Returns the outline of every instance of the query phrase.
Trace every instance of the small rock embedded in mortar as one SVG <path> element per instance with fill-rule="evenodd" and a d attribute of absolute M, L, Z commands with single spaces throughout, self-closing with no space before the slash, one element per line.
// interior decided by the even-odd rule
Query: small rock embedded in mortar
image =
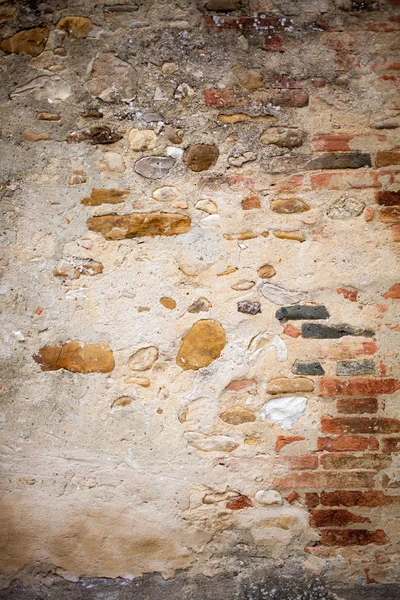
<path fill-rule="evenodd" d="M 256 416 L 254 412 L 246 408 L 239 406 L 235 406 L 227 409 L 220 414 L 219 417 L 223 422 L 233 425 L 239 425 L 245 423 L 253 422 L 256 420 Z"/>
<path fill-rule="evenodd" d="M 144 371 L 149 370 L 158 359 L 159 355 L 158 347 L 153 346 L 149 346 L 140 349 L 131 356 L 128 362 L 128 366 L 130 370 L 137 371 Z"/>
<path fill-rule="evenodd" d="M 298 290 L 299 291 L 294 291 L 288 290 L 273 283 L 265 282 L 259 288 L 263 296 L 272 302 L 279 305 L 288 304 L 295 304 L 303 300 L 307 297 L 307 292 Z"/>
<path fill-rule="evenodd" d="M 95 217 L 88 219 L 87 224 L 89 230 L 100 233 L 108 240 L 119 240 L 140 237 L 149 237 L 178 235 L 186 233 L 190 230 L 191 222 L 190 218 L 184 215 L 177 213 L 155 213 L 135 213 L 124 215 L 107 215 Z"/>
<path fill-rule="evenodd" d="M 325 306 L 321 305 L 299 305 L 297 306 L 292 306 L 284 307 L 276 311 L 275 315 L 278 320 L 283 324 L 289 320 L 310 320 L 314 319 L 316 320 L 329 318 L 330 315 Z"/>
<path fill-rule="evenodd" d="M 315 360 L 301 360 L 297 359 L 292 367 L 292 373 L 300 375 L 324 375 L 325 372 L 319 361 Z"/>
<path fill-rule="evenodd" d="M 239 312 L 254 315 L 261 313 L 261 306 L 260 302 L 256 301 L 239 301 L 237 305 L 238 311 Z"/>
<path fill-rule="evenodd" d="M 160 179 L 167 175 L 168 173 L 175 164 L 176 160 L 171 157 L 155 156 L 151 156 L 149 157 L 144 157 L 138 160 L 135 164 L 134 168 L 136 172 L 146 178 L 151 179 Z"/>
<path fill-rule="evenodd" d="M 260 490 L 255 493 L 255 498 L 258 503 L 265 505 L 274 505 L 272 504 L 283 505 L 283 500 L 281 495 L 279 491 L 273 490 Z"/>
<path fill-rule="evenodd" d="M 204 319 L 197 322 L 192 327 L 183 337 L 181 346 L 176 359 L 176 363 L 184 370 L 196 370 L 207 366 L 219 357 L 226 344 L 226 335 L 222 326 L 217 321 Z"/>
<path fill-rule="evenodd" d="M 200 172 L 208 169 L 216 163 L 219 155 L 218 147 L 206 144 L 197 144 L 186 149 L 183 159 L 184 164 L 191 170 L 195 172 Z"/>
<path fill-rule="evenodd" d="M 267 402 L 263 407 L 260 413 L 260 416 L 262 420 L 268 419 L 280 425 L 281 428 L 286 430 L 291 429 L 294 425 L 304 413 L 307 405 L 307 398 L 298 396 L 285 396 L 287 397 L 277 398 Z"/>
<path fill-rule="evenodd" d="M 194 301 L 188 308 L 188 312 L 196 314 L 196 313 L 209 311 L 212 306 L 211 302 L 206 298 L 205 297 L 201 297 Z"/>

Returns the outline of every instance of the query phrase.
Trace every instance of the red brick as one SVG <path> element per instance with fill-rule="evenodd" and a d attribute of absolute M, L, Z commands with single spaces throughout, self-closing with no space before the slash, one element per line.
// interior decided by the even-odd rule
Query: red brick
<path fill-rule="evenodd" d="M 384 379 L 353 378 L 345 380 L 327 377 L 319 379 L 318 395 L 331 397 L 340 395 L 345 396 L 362 396 L 386 394 L 392 394 L 400 389 L 400 381 L 395 379 L 388 378 Z"/>
<path fill-rule="evenodd" d="M 396 419 L 380 417 L 366 418 L 368 417 L 340 417 L 338 418 L 326 417 L 321 418 L 321 428 L 322 432 L 332 434 L 341 434 L 354 433 L 358 434 L 379 433 L 400 433 L 400 421 Z"/>
<path fill-rule="evenodd" d="M 395 225 L 390 228 L 393 238 L 393 242 L 400 242 L 400 225 Z"/>
<path fill-rule="evenodd" d="M 277 34 L 270 34 L 265 37 L 265 40 L 263 49 L 267 51 L 280 52 L 284 52 L 283 41 L 283 39 L 281 35 Z"/>
<path fill-rule="evenodd" d="M 400 283 L 396 283 L 382 296 L 386 299 L 400 299 Z"/>
<path fill-rule="evenodd" d="M 309 98 L 307 93 L 302 90 L 283 89 L 281 90 L 257 90 L 250 93 L 242 90 L 232 90 L 208 89 L 204 91 L 205 104 L 209 106 L 230 107 L 270 105 L 288 107 L 300 107 L 307 106 Z"/>
<path fill-rule="evenodd" d="M 346 134 L 327 134 L 323 135 L 314 136 L 311 140 L 311 146 L 314 151 L 321 152 L 350 151 L 351 149 L 349 143 L 354 137 L 354 135 Z"/>
<path fill-rule="evenodd" d="M 245 391 L 249 393 L 255 393 L 257 389 L 257 381 L 254 379 L 248 379 L 245 378 L 237 380 L 232 380 L 226 387 L 224 391 L 233 391 L 237 392 L 241 391 Z"/>
<path fill-rule="evenodd" d="M 311 511 L 310 522 L 311 526 L 316 527 L 326 527 L 345 526 L 349 523 L 370 523 L 370 518 L 357 515 L 345 509 L 335 509 L 315 510 L 315 509 Z"/>
<path fill-rule="evenodd" d="M 358 295 L 359 291 L 357 290 L 343 288 L 339 288 L 336 290 L 338 294 L 343 294 L 344 298 L 352 302 L 356 302 L 357 300 Z"/>
<path fill-rule="evenodd" d="M 391 453 L 395 453 L 400 452 L 400 437 L 387 437 L 382 439 L 382 451 L 384 452 Z"/>
<path fill-rule="evenodd" d="M 375 167 L 383 167 L 395 165 L 400 165 L 400 151 L 392 150 L 390 151 L 378 151 L 375 156 Z M 379 78 L 382 79 L 384 78 Z"/>
<path fill-rule="evenodd" d="M 362 546 L 370 544 L 383 545 L 389 543 L 390 541 L 383 530 L 378 530 L 372 531 L 360 529 L 349 529 L 345 530 L 341 529 L 325 529 L 321 531 L 321 544 L 327 546 L 339 546 L 360 545 Z"/>
<path fill-rule="evenodd" d="M 348 507 L 359 506 L 371 507 L 385 506 L 400 503 L 400 496 L 387 496 L 381 491 L 357 491 L 339 490 L 341 491 L 325 492 L 321 492 L 321 504 L 325 506 L 344 506 Z"/>
<path fill-rule="evenodd" d="M 375 209 L 372 207 L 367 207 L 365 210 L 364 214 L 366 222 L 368 222 L 372 221 L 373 218 L 375 213 Z"/>
<path fill-rule="evenodd" d="M 278 452 L 285 446 L 298 441 L 303 441 L 305 438 L 301 436 L 283 436 L 279 435 L 277 438 L 275 446 L 275 451 Z"/>
<path fill-rule="evenodd" d="M 300 335 L 301 337 L 301 332 L 295 327 L 290 324 L 287 324 L 284 329 L 283 332 L 285 334 L 291 336 L 289 337 L 298 338 Z"/>
<path fill-rule="evenodd" d="M 348 451 L 352 451 L 375 450 L 379 448 L 379 441 L 374 437 L 346 436 L 341 436 L 337 438 L 318 438 L 317 447 L 318 451 L 343 452 Z"/>
<path fill-rule="evenodd" d="M 286 496 L 286 500 L 291 504 L 296 500 L 299 498 L 299 494 L 295 491 L 290 493 Z"/>
<path fill-rule="evenodd" d="M 286 457 L 288 465 L 291 470 L 310 470 L 318 468 L 318 456 L 314 454 L 310 454 L 308 455 L 292 456 Z"/>
<path fill-rule="evenodd" d="M 316 190 L 324 189 L 337 190 L 363 189 L 374 188 L 380 188 L 399 183 L 399 170 L 396 169 L 383 171 L 369 169 L 368 171 L 359 171 L 339 170 L 334 173 L 320 173 L 310 175 L 310 181 L 311 189 Z"/>
<path fill-rule="evenodd" d="M 315 471 L 294 473 L 274 481 L 273 487 L 283 489 L 312 489 L 319 488 L 323 489 L 330 488 L 370 488 L 374 486 L 374 478 L 376 474 L 374 471 L 331 472 Z"/>
<path fill-rule="evenodd" d="M 242 200 L 241 205 L 242 209 L 245 210 L 259 209 L 261 208 L 260 199 L 258 195 L 254 193 L 247 196 Z"/>
<path fill-rule="evenodd" d="M 227 503 L 226 508 L 227 508 L 231 510 L 240 510 L 252 506 L 252 502 L 251 501 L 248 497 L 241 495 L 232 499 Z"/>
<path fill-rule="evenodd" d="M 360 456 L 355 456 L 351 454 L 344 454 L 335 453 L 331 454 L 327 454 L 320 457 L 320 463 L 323 468 L 328 470 L 361 469 L 382 469 L 391 466 L 391 458 L 383 454 L 371 453 L 365 453 Z"/>
<path fill-rule="evenodd" d="M 363 342 L 362 344 L 362 348 L 356 351 L 355 354 L 356 356 L 361 355 L 373 355 L 378 351 L 378 347 L 376 343 L 374 342 Z"/>
<path fill-rule="evenodd" d="M 391 191 L 381 190 L 376 192 L 375 193 L 375 198 L 376 202 L 380 205 L 389 206 L 400 205 L 400 191 L 395 191 L 397 192 Z"/>
<path fill-rule="evenodd" d="M 337 408 L 338 412 L 345 414 L 355 414 L 372 413 L 376 413 L 378 409 L 378 400 L 375 398 L 341 398 L 337 400 Z"/>
<path fill-rule="evenodd" d="M 309 493 L 305 493 L 305 503 L 308 508 L 314 508 L 319 505 L 320 501 L 319 499 L 319 495 L 315 492 L 311 492 Z"/>
<path fill-rule="evenodd" d="M 380 211 L 380 215 L 379 220 L 384 223 L 395 224 L 400 223 L 400 205 L 395 205 L 393 206 L 386 206 Z"/>
<path fill-rule="evenodd" d="M 219 31 L 228 29 L 241 30 L 255 30 L 255 31 L 272 29 L 277 30 L 282 30 L 290 24 L 291 20 L 286 19 L 283 25 L 282 20 L 276 17 L 266 17 L 265 15 L 259 14 L 260 15 L 248 16 L 238 16 L 236 17 L 223 15 L 219 16 L 209 16 L 205 17 L 204 22 L 206 28 L 219 30 Z"/>

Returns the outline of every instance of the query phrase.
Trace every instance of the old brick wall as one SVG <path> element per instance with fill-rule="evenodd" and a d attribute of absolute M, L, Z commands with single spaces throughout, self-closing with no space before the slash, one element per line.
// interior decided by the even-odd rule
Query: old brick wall
<path fill-rule="evenodd" d="M 16 578 L 26 584 L 94 577 L 133 579 L 145 574 L 215 576 L 253 566 L 294 564 L 314 575 L 371 587 L 398 582 L 400 549 L 400 383 L 398 363 L 400 276 L 398 265 L 400 234 L 400 1 L 344 0 L 69 0 L 0 2 L 1 211 L 3 223 L 0 254 L 2 315 L 1 449 L 2 457 L 0 560 L 3 590 Z"/>

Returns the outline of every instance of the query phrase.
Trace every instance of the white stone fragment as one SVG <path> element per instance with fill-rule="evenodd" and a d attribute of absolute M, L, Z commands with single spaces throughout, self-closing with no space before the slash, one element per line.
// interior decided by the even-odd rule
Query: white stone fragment
<path fill-rule="evenodd" d="M 291 304 L 295 304 L 305 300 L 307 296 L 307 292 L 301 290 L 295 291 L 288 290 L 273 283 L 265 282 L 258 287 L 260 291 L 263 296 L 272 302 L 278 305 Z"/>
<path fill-rule="evenodd" d="M 200 223 L 199 223 L 202 228 L 213 229 L 218 229 L 220 226 L 220 216 L 217 214 L 213 214 L 201 219 Z"/>
<path fill-rule="evenodd" d="M 275 490 L 260 490 L 256 492 L 255 497 L 256 501 L 261 504 L 268 505 L 276 504 L 280 505 L 283 503 L 281 494 Z"/>
<path fill-rule="evenodd" d="M 25 341 L 25 338 L 21 331 L 13 331 L 14 336 L 15 336 L 18 341 Z"/>
<path fill-rule="evenodd" d="M 254 357 L 263 350 L 266 350 L 270 348 L 276 348 L 276 357 L 279 362 L 286 361 L 288 357 L 288 353 L 286 344 L 282 338 L 278 334 L 273 337 L 273 334 L 266 332 L 261 332 L 261 333 L 252 338 L 249 344 L 248 349 L 248 353 Z"/>
<path fill-rule="evenodd" d="M 129 360 L 128 365 L 131 370 L 138 371 L 143 371 L 147 370 L 151 368 L 158 358 L 159 354 L 158 348 L 154 346 L 150 346 L 142 348 L 132 355 Z"/>
<path fill-rule="evenodd" d="M 268 419 L 280 425 L 281 429 L 291 429 L 293 426 L 304 413 L 307 405 L 307 398 L 299 396 L 285 396 L 287 397 L 276 398 L 264 404 L 263 408 L 261 409 L 260 416 L 262 420 Z"/>
<path fill-rule="evenodd" d="M 184 152 L 182 148 L 170 146 L 166 148 L 166 152 L 167 156 L 169 156 L 177 160 L 181 160 Z"/>
<path fill-rule="evenodd" d="M 72 90 L 69 84 L 63 79 L 57 76 L 41 76 L 31 80 L 25 84 L 19 86 L 9 95 L 13 99 L 23 97 L 32 94 L 36 100 L 45 100 L 51 103 L 66 100 L 70 95 Z"/>
<path fill-rule="evenodd" d="M 218 212 L 218 208 L 215 202 L 214 203 L 211 199 L 203 198 L 196 202 L 195 207 L 197 209 L 207 213 L 211 215 L 212 214 L 217 214 Z"/>

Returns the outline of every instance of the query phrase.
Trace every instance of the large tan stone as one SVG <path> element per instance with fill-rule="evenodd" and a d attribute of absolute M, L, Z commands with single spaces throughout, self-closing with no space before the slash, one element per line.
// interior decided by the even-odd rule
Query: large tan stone
<path fill-rule="evenodd" d="M 89 230 L 103 234 L 106 239 L 111 240 L 118 240 L 139 237 L 171 236 L 186 233 L 190 230 L 191 221 L 188 216 L 175 213 L 158 213 L 133 213 L 126 215 L 108 215 L 95 217 L 88 219 L 87 224 Z"/>
<path fill-rule="evenodd" d="M 124 202 L 126 196 L 130 195 L 130 190 L 123 190 L 112 188 L 93 188 L 90 197 L 87 197 L 81 200 L 81 204 L 92 206 L 98 206 L 105 203 L 108 204 L 116 204 Z"/>
<path fill-rule="evenodd" d="M 226 423 L 233 425 L 239 425 L 245 423 L 253 422 L 256 420 L 256 416 L 254 412 L 244 407 L 240 406 L 234 406 L 224 411 L 219 415 L 220 419 Z"/>
<path fill-rule="evenodd" d="M 63 369 L 76 373 L 92 373 L 96 372 L 105 373 L 111 372 L 114 368 L 115 364 L 112 351 L 106 343 L 88 344 L 78 341 L 69 341 L 61 344 L 45 346 L 33 355 L 34 360 L 41 366 L 42 371 L 53 371 Z"/>
<path fill-rule="evenodd" d="M 217 321 L 205 319 L 197 322 L 192 327 L 183 337 L 181 346 L 176 361 L 179 366 L 184 370 L 196 370 L 208 366 L 212 362 L 219 357 L 226 344 L 226 335 L 222 326 Z"/>
<path fill-rule="evenodd" d="M 44 27 L 38 27 L 30 29 L 24 30 L 18 32 L 12 36 L 3 40 L 0 44 L 0 49 L 7 53 L 26 54 L 35 57 L 41 54 L 45 48 L 48 36 L 48 29 Z"/>
<path fill-rule="evenodd" d="M 310 210 L 310 206 L 305 202 L 298 198 L 288 198 L 284 199 L 272 200 L 270 204 L 273 211 L 277 213 L 284 214 L 288 214 L 299 213 L 304 212 Z"/>
<path fill-rule="evenodd" d="M 67 32 L 71 38 L 79 38 L 86 37 L 92 28 L 92 24 L 89 18 L 80 16 L 66 16 L 61 19 L 57 24 L 57 28 Z"/>
<path fill-rule="evenodd" d="M 271 380 L 268 384 L 266 391 L 270 394 L 292 393 L 297 392 L 310 392 L 314 390 L 314 383 L 312 380 L 302 377 L 288 378 L 284 377 L 280 377 Z"/>

